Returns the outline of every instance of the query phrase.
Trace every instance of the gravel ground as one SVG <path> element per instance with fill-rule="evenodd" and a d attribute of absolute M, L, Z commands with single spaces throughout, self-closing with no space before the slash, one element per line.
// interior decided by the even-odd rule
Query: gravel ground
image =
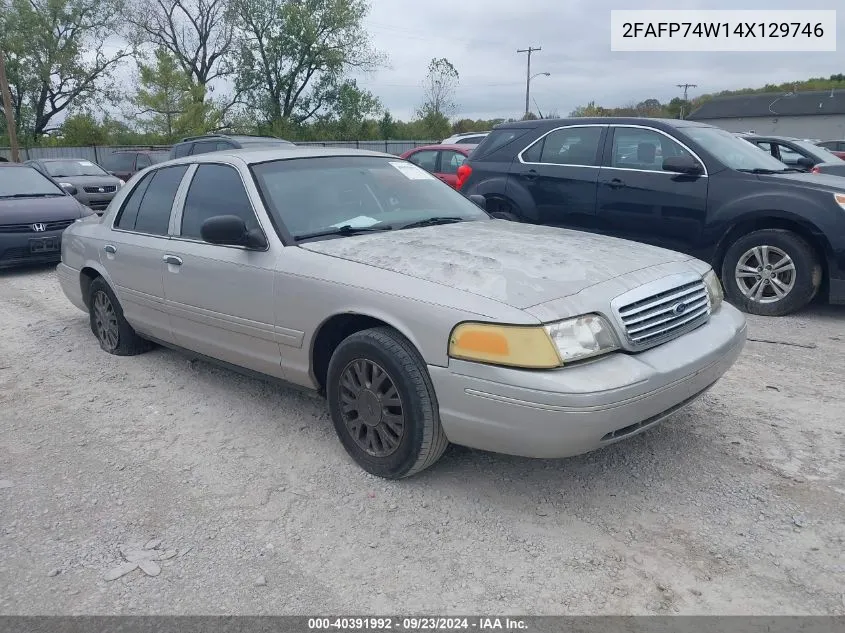
<path fill-rule="evenodd" d="M 750 336 L 777 342 L 749 342 L 737 365 L 705 397 L 652 431 L 589 455 L 565 460 L 535 461 L 451 447 L 436 467 L 404 482 L 388 482 L 369 476 L 351 462 L 336 439 L 323 401 L 159 349 L 132 359 L 102 353 L 89 330 L 86 316 L 66 302 L 51 267 L 0 275 L 0 613 L 7 614 L 312 614 L 316 613 L 705 614 L 845 614 L 845 479 L 842 371 L 845 366 L 845 308 L 817 307 L 781 320 L 750 317 Z M 128 574 L 107 581 L 116 567 Z"/>

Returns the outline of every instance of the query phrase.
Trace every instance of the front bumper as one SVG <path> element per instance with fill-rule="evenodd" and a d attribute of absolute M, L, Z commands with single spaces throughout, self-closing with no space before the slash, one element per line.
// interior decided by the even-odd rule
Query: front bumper
<path fill-rule="evenodd" d="M 0 268 L 6 268 L 19 266 L 51 263 L 61 261 L 61 239 L 63 230 L 50 231 L 23 233 L 0 233 Z M 33 252 L 30 241 L 31 239 L 56 238 L 57 250 L 43 253 Z"/>
<path fill-rule="evenodd" d="M 451 442 L 483 450 L 537 458 L 560 458 L 584 453 L 643 431 L 698 397 L 718 380 L 739 356 L 746 339 L 745 317 L 730 305 L 725 304 L 705 325 L 672 341 L 637 354 L 614 353 L 582 364 L 551 371 L 520 370 L 452 360 L 448 368 L 428 366 L 439 403 L 442 427 Z"/>
<path fill-rule="evenodd" d="M 103 214 L 113 198 L 117 195 L 117 191 L 106 193 L 89 193 L 80 189 L 75 197 L 79 202 L 95 211 L 99 215 Z"/>

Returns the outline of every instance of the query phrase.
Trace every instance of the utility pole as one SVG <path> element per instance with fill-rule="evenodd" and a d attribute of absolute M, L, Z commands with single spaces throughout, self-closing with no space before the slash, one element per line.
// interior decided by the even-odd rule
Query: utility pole
<path fill-rule="evenodd" d="M 676 86 L 683 89 L 684 93 L 683 94 L 683 99 L 685 105 L 688 100 L 688 88 L 695 88 L 698 86 L 695 84 L 684 83 L 686 84 L 677 84 Z M 680 114 L 679 118 L 683 119 L 685 114 L 684 105 L 681 106 Z"/>
<path fill-rule="evenodd" d="M 527 63 L 526 84 L 525 107 L 525 114 L 528 114 L 530 110 L 530 92 L 531 70 L 531 57 L 533 52 L 538 52 L 542 50 L 541 47 L 532 47 L 530 46 L 526 49 L 518 49 L 516 53 L 527 53 Z"/>
<path fill-rule="evenodd" d="M 3 107 L 7 124 L 9 138 L 11 151 L 12 162 L 19 162 L 20 158 L 16 132 L 14 114 L 10 90 L 6 73 L 5 60 L 2 49 L 0 49 L 0 97 L 2 97 Z"/>

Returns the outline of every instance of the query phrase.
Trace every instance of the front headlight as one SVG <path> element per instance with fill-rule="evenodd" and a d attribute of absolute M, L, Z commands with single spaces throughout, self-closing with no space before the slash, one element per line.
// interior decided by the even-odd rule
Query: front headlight
<path fill-rule="evenodd" d="M 120 179 L 119 178 L 119 183 L 118 188 L 121 188 L 126 184 L 124 180 Z"/>
<path fill-rule="evenodd" d="M 835 200 L 839 205 L 841 208 L 845 209 L 845 193 L 835 193 L 834 196 Z"/>
<path fill-rule="evenodd" d="M 567 363 L 605 353 L 619 348 L 615 334 L 605 319 L 598 315 L 591 314 L 541 326 L 519 326 L 469 322 L 460 324 L 453 329 L 449 343 L 449 356 L 453 358 L 528 369 L 547 369 L 559 367 Z"/>
<path fill-rule="evenodd" d="M 723 288 L 715 272 L 712 269 L 704 275 L 703 280 L 706 286 L 711 305 L 711 312 L 717 311 L 720 307 L 724 298 Z"/>

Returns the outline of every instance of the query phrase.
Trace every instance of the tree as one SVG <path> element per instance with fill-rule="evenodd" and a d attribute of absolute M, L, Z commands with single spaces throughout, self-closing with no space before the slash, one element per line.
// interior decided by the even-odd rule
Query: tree
<path fill-rule="evenodd" d="M 350 70 L 367 70 L 377 67 L 381 57 L 371 49 L 363 21 L 370 8 L 364 0 L 237 0 L 238 26 L 242 35 L 239 49 L 237 87 L 244 94 L 249 105 L 260 112 L 268 124 L 283 119 L 291 119 L 297 124 L 307 121 L 320 113 L 331 109 L 333 102 L 343 91 L 343 77 Z"/>
<path fill-rule="evenodd" d="M 36 139 L 47 130 L 52 119 L 72 106 L 79 108 L 96 96 L 116 96 L 114 89 L 107 88 L 107 82 L 112 72 L 131 52 L 125 46 L 109 53 L 106 42 L 121 14 L 122 0 L 0 0 L 0 44 L 8 56 L 7 70 L 18 125 Z"/>
<path fill-rule="evenodd" d="M 337 129 L 341 140 L 362 138 L 362 130 L 368 118 L 377 116 L 382 110 L 382 106 L 379 100 L 369 91 L 360 89 L 355 80 L 347 80 L 341 84 L 331 99 L 333 103 L 331 117 L 337 120 Z"/>
<path fill-rule="evenodd" d="M 89 111 L 68 116 L 62 124 L 61 129 L 64 142 L 71 146 L 80 146 L 103 145 L 109 143 L 108 133 Z"/>
<path fill-rule="evenodd" d="M 396 125 L 390 112 L 386 110 L 383 115 L 378 124 L 381 139 L 388 140 L 395 138 L 396 134 Z"/>
<path fill-rule="evenodd" d="M 421 119 L 436 122 L 448 117 L 456 111 L 455 95 L 459 81 L 459 73 L 451 63 L 445 58 L 433 58 L 429 64 L 427 74 L 423 83 L 423 101 L 417 112 L 417 116 Z"/>
<path fill-rule="evenodd" d="M 139 61 L 139 86 L 132 100 L 138 111 L 136 115 L 140 121 L 143 128 L 151 132 L 169 138 L 173 138 L 177 119 L 186 112 L 192 98 L 190 78 L 177 63 L 175 56 L 166 49 L 160 48 L 155 51 L 155 64 L 146 64 Z"/>
<path fill-rule="evenodd" d="M 133 3 L 126 19 L 134 29 L 130 36 L 137 44 L 147 44 L 167 51 L 194 85 L 200 87 L 192 93 L 194 99 L 201 98 L 205 100 L 211 89 L 210 84 L 215 80 L 232 74 L 231 56 L 235 39 L 235 17 L 232 0 L 129 0 Z M 230 106 L 234 99 L 225 105 Z"/>

